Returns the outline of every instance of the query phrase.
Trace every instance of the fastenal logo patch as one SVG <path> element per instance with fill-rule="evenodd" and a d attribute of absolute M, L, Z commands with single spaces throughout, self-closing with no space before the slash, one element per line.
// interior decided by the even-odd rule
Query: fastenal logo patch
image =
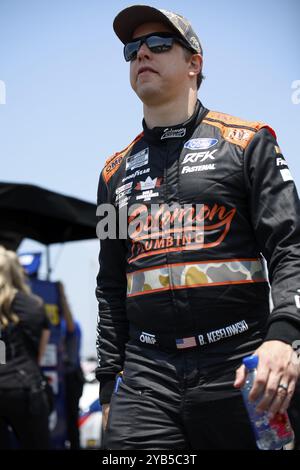
<path fill-rule="evenodd" d="M 216 165 L 214 164 L 203 164 L 205 165 L 191 166 L 184 166 L 181 173 L 182 174 L 198 172 L 213 170 L 216 170 Z"/>
<path fill-rule="evenodd" d="M 193 150 L 204 150 L 208 149 L 212 147 L 218 143 L 218 139 L 206 138 L 198 138 L 196 139 L 192 139 L 188 141 L 184 144 L 184 148 L 187 148 Z"/>

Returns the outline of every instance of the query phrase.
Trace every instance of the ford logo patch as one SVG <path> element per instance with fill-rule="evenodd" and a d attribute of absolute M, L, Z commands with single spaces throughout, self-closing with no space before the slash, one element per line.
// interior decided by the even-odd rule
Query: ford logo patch
<path fill-rule="evenodd" d="M 188 141 L 184 144 L 184 148 L 187 148 L 193 150 L 205 150 L 210 148 L 218 143 L 218 139 L 206 138 L 199 138 L 195 139 L 192 139 Z"/>

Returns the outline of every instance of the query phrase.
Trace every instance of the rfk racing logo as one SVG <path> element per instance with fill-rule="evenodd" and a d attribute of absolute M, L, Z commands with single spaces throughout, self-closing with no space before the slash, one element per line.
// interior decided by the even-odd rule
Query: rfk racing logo
<path fill-rule="evenodd" d="M 205 204 L 190 204 L 182 206 L 174 205 L 170 207 L 165 204 L 152 204 L 150 208 L 145 205 L 137 205 L 131 206 L 128 215 L 128 232 L 132 242 L 130 258 L 129 263 L 139 258 L 156 254 L 168 251 L 177 251 L 179 247 L 185 250 L 205 249 L 215 247 L 221 244 L 230 230 L 231 224 L 236 212 L 236 208 L 228 209 L 226 207 L 215 204 L 211 207 Z"/>
<path fill-rule="evenodd" d="M 210 151 L 188 153 L 184 158 L 184 161 L 183 159 L 182 164 L 191 163 L 202 163 L 205 161 L 210 160 L 214 161 L 215 159 L 214 155 L 217 151 L 217 149 L 215 150 L 210 152 Z"/>

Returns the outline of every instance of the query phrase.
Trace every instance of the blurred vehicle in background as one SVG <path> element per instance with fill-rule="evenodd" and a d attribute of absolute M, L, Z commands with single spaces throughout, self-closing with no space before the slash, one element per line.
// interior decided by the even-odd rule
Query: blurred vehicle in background
<path fill-rule="evenodd" d="M 97 362 L 95 358 L 91 358 L 81 362 L 81 364 L 85 378 L 85 382 L 82 395 L 79 404 L 79 420 L 78 424 L 80 433 L 80 447 L 83 449 L 100 449 L 102 446 L 102 410 L 99 401 L 99 383 L 95 377 L 95 369 L 97 365 Z"/>

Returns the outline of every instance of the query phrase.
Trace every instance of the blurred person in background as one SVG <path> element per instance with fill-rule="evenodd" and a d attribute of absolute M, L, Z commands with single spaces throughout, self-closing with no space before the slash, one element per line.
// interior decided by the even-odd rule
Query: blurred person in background
<path fill-rule="evenodd" d="M 83 391 L 84 379 L 84 375 L 81 366 L 80 358 L 81 344 L 81 329 L 79 323 L 74 319 L 67 300 L 63 285 L 60 281 L 58 284 L 60 304 L 64 321 L 65 333 L 65 359 L 64 363 L 65 369 L 65 388 L 66 408 L 67 430 L 67 438 L 70 444 L 70 449 L 75 450 L 80 448 L 80 436 L 78 424 L 79 412 L 79 402 Z"/>
<path fill-rule="evenodd" d="M 45 383 L 39 368 L 39 362 L 44 353 L 49 336 L 49 322 L 44 307 L 43 301 L 38 297 L 32 294 L 27 282 L 23 269 L 19 262 L 17 255 L 13 252 L 0 247 L 0 325 L 2 332 L 2 339 L 5 344 L 5 364 L 0 364 L 0 449 L 6 449 L 10 447 L 10 443 L 8 439 L 7 426 L 11 427 L 18 441 L 18 445 L 24 449 L 47 449 L 49 445 L 49 435 L 48 424 L 49 406 L 45 389 Z"/>

